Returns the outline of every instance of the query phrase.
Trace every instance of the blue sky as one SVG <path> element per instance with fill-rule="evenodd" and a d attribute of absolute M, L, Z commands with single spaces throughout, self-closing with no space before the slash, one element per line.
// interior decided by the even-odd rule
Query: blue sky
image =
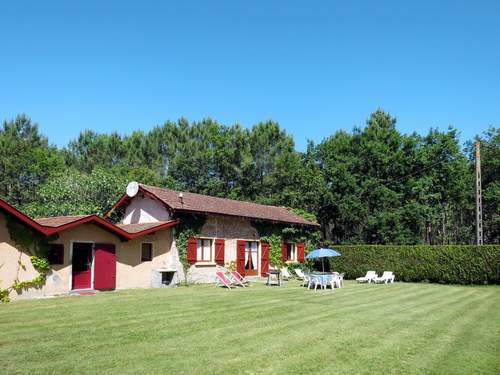
<path fill-rule="evenodd" d="M 500 126 L 500 1 L 252 1 L 5 1 L 0 4 L 0 120 L 10 119 L 23 112 L 36 121 L 52 143 L 62 146 L 84 129 L 106 132 L 116 130 L 123 134 L 138 129 L 146 130 L 169 119 L 174 120 L 182 116 L 192 120 L 211 117 L 222 123 L 249 126 L 261 120 L 273 119 L 294 136 L 298 149 L 304 149 L 307 138 L 317 142 L 339 129 L 351 130 L 354 125 L 362 125 L 373 110 L 380 106 L 398 118 L 399 131 L 426 133 L 431 126 L 446 130 L 449 124 L 460 130 L 464 141 L 485 130 L 489 125 Z"/>

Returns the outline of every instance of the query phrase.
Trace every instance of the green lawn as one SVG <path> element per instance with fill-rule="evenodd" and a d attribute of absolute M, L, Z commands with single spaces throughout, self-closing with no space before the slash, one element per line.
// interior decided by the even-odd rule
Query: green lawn
<path fill-rule="evenodd" d="M 296 282 L 289 282 L 283 287 L 268 288 L 260 284 L 250 288 L 230 291 L 207 286 L 125 291 L 104 293 L 94 296 L 62 297 L 53 299 L 22 301 L 0 306 L 0 372 L 5 373 L 120 373 L 204 373 L 351 374 L 500 374 L 500 286 L 479 287 L 400 283 L 389 285 L 359 285 L 348 282 L 343 290 L 310 291 L 300 288 Z"/>

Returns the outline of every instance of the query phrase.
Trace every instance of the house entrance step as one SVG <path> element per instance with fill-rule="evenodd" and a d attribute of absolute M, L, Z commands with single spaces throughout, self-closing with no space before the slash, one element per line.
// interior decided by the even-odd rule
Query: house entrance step
<path fill-rule="evenodd" d="M 73 295 L 85 295 L 83 296 L 90 295 L 94 295 L 98 293 L 98 291 L 93 289 L 80 289 L 78 290 L 73 290 L 68 294 Z"/>

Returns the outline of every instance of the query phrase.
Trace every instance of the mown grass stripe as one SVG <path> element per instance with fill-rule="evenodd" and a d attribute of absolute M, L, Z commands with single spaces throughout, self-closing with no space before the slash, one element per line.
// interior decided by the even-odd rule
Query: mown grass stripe
<path fill-rule="evenodd" d="M 440 354 L 433 355 L 428 346 L 439 346 L 440 341 L 447 342 L 440 349 L 449 359 L 448 366 L 461 373 L 453 361 L 459 362 L 464 350 L 471 350 L 464 340 L 468 334 L 474 343 L 486 343 L 471 356 L 485 373 L 494 373 L 498 338 L 494 335 L 496 324 L 478 324 L 476 320 L 499 319 L 494 304 L 500 302 L 498 287 L 471 287 L 402 283 L 391 285 L 359 285 L 349 282 L 343 290 L 309 292 L 293 281 L 280 288 L 268 288 L 259 284 L 247 289 L 231 291 L 202 286 L 164 290 L 133 290 L 99 294 L 91 297 L 73 297 L 15 303 L 0 309 L 0 358 L 8 358 L 3 368 L 9 373 L 167 373 L 343 373 L 403 373 L 418 369 L 429 372 L 443 368 Z M 447 334 L 447 325 L 454 321 L 458 330 L 453 334 Z"/>

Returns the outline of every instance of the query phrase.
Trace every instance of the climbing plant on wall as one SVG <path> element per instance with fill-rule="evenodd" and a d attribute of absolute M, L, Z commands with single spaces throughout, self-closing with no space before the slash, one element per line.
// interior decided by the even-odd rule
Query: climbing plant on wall
<path fill-rule="evenodd" d="M 183 267 L 184 272 L 185 282 L 187 282 L 187 271 L 190 265 L 187 260 L 187 243 L 189 238 L 199 236 L 201 229 L 206 221 L 206 216 L 202 215 L 186 214 L 177 214 L 176 218 L 180 219 L 180 224 L 175 227 L 175 236 L 176 246 L 178 253 L 179 259 Z"/>
<path fill-rule="evenodd" d="M 268 223 L 260 222 L 253 222 L 252 224 L 256 229 L 259 235 L 261 242 L 267 242 L 269 245 L 269 261 L 270 265 L 277 268 L 281 268 L 284 264 L 281 254 L 281 244 L 283 237 L 283 226 Z"/>
<path fill-rule="evenodd" d="M 0 290 L 0 302 L 9 302 L 9 294 L 11 290 L 19 291 L 33 287 L 42 287 L 45 283 L 46 277 L 50 269 L 50 265 L 47 259 L 47 255 L 49 246 L 49 242 L 56 239 L 58 235 L 49 236 L 45 236 L 41 234 L 33 232 L 18 222 L 11 218 L 7 218 L 7 228 L 11 239 L 19 248 L 23 252 L 30 254 L 30 260 L 38 275 L 30 280 L 19 280 L 17 277 L 9 288 Z M 21 269 L 26 269 L 26 266 L 22 263 L 20 255 L 18 262 L 18 276 Z"/>
<path fill-rule="evenodd" d="M 269 243 L 269 261 L 272 266 L 279 268 L 285 265 L 282 259 L 281 247 L 282 241 L 299 243 L 298 242 L 304 243 L 305 245 L 306 252 L 318 246 L 320 242 L 320 235 L 319 231 L 308 227 L 304 227 L 292 226 L 288 227 L 284 225 L 264 223 L 265 222 L 253 222 L 253 225 L 258 231 L 261 241 Z M 294 212 L 310 221 L 315 222 L 315 217 L 302 211 Z"/>

